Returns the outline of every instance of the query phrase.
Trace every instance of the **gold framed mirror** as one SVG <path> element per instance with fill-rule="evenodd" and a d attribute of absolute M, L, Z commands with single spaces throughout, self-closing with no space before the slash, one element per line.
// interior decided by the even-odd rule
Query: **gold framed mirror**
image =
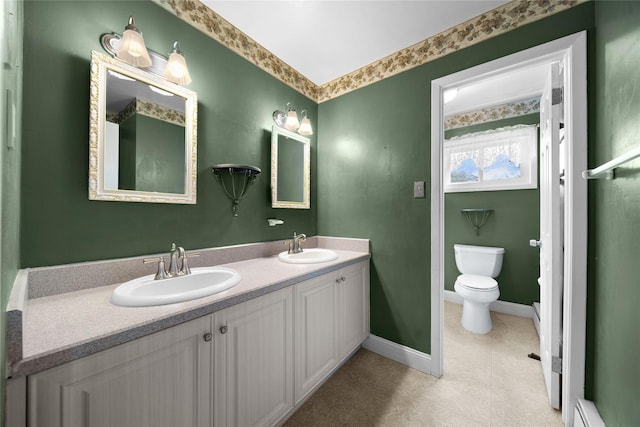
<path fill-rule="evenodd" d="M 310 209 L 310 139 L 277 126 L 273 126 L 272 130 L 271 153 L 271 172 L 272 208 Z"/>
<path fill-rule="evenodd" d="M 196 204 L 197 158 L 197 93 L 103 54 L 93 51 L 91 62 L 89 162 L 89 200 L 161 203 Z"/>

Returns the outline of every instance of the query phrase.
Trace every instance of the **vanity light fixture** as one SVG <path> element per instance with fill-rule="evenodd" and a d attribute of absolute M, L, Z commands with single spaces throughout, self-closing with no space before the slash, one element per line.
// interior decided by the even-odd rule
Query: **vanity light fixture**
<path fill-rule="evenodd" d="M 307 136 L 313 134 L 312 126 L 305 110 L 301 110 L 302 121 L 299 120 L 296 112 L 291 102 L 287 102 L 286 107 L 286 113 L 280 110 L 273 111 L 273 121 L 279 126 L 294 132 Z"/>
<path fill-rule="evenodd" d="M 145 45 L 143 37 L 141 33 L 136 26 L 133 16 L 130 16 L 126 27 L 115 54 L 119 58 L 136 67 L 147 67 L 151 66 L 152 62 Z"/>
<path fill-rule="evenodd" d="M 129 22 L 122 36 L 115 33 L 102 34 L 100 40 L 103 47 L 112 56 L 122 60 L 130 65 L 144 69 L 149 72 L 179 85 L 188 85 L 192 80 L 189 73 L 186 62 L 181 50 L 178 41 L 174 42 L 172 50 L 168 58 L 161 54 L 145 47 L 142 35 L 138 30 L 132 17 L 130 17 Z"/>
<path fill-rule="evenodd" d="M 185 59 L 180 49 L 179 42 L 175 40 L 173 47 L 173 49 L 169 56 L 163 75 L 166 79 L 180 85 L 188 85 L 192 80 L 189 73 Z"/>
<path fill-rule="evenodd" d="M 300 123 L 296 112 L 294 108 L 290 108 L 287 113 L 286 119 L 284 125 L 285 128 L 292 131 L 297 131 L 300 126 Z"/>
<path fill-rule="evenodd" d="M 303 116 L 298 132 L 301 135 L 308 136 L 313 134 L 313 132 L 309 118 L 308 119 L 306 110 L 302 110 L 301 112 L 302 118 Z"/>

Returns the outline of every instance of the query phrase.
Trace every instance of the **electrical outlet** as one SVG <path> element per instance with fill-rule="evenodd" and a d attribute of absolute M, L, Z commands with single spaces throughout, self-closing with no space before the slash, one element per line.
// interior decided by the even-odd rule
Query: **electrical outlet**
<path fill-rule="evenodd" d="M 425 181 L 415 181 L 414 184 L 414 198 L 424 198 L 425 196 Z"/>

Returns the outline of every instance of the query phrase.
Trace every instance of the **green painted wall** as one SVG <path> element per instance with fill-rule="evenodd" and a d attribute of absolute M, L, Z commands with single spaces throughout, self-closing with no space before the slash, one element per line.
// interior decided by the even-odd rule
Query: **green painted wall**
<path fill-rule="evenodd" d="M 638 257 L 640 248 L 640 160 L 635 160 L 616 171 L 616 180 L 589 182 L 589 224 L 588 327 L 587 396 L 594 400 L 600 413 L 608 427 L 640 425 L 640 369 L 638 364 L 640 349 L 640 288 L 639 284 L 640 268 Z M 591 118 L 589 153 L 589 166 L 595 167 L 638 146 L 640 142 L 640 23 L 640 2 L 597 2 L 596 8 L 595 57 L 596 61 L 595 76 L 590 94 Z"/>
<path fill-rule="evenodd" d="M 282 109 L 289 100 L 300 110 L 306 109 L 313 123 L 317 123 L 317 104 L 272 77 L 247 61 L 191 27 L 150 1 L 30 1 L 25 3 L 23 160 L 22 173 L 22 267 L 29 267 L 122 257 L 165 251 L 174 241 L 188 249 L 281 239 L 297 233 L 316 234 L 316 138 L 311 136 L 312 198 L 310 210 L 272 210 L 270 198 L 270 139 L 273 110 Z M 188 88 L 198 93 L 198 205 L 179 205 L 88 201 L 88 183 L 89 64 L 92 49 L 103 52 L 98 39 L 102 33 L 122 31 L 130 14 L 134 16 L 149 49 L 167 53 L 174 41 L 179 40 L 187 60 L 193 81 Z M 216 163 L 238 163 L 258 166 L 264 171 L 241 204 L 239 217 L 233 218 L 231 211 L 232 203 L 210 174 L 210 165 Z M 266 218 L 282 218 L 286 224 L 268 228 Z M 64 34 L 64 44 L 56 35 Z"/>
<path fill-rule="evenodd" d="M 135 114 L 130 117 L 119 124 L 118 159 L 118 188 L 125 190 L 136 190 L 136 140 L 137 120 L 138 116 Z"/>
<path fill-rule="evenodd" d="M 319 110 L 318 201 L 321 207 L 318 217 L 319 234 L 370 238 L 372 254 L 371 283 L 371 333 L 427 353 L 430 349 L 430 198 L 416 199 L 412 198 L 413 180 L 430 180 L 430 85 L 432 80 L 593 26 L 593 3 L 587 3 L 526 26 L 321 104 Z"/>
<path fill-rule="evenodd" d="M 453 245 L 457 243 L 475 245 L 504 247 L 505 251 L 501 273 L 497 278 L 500 290 L 499 300 L 528 305 L 539 300 L 539 287 L 537 283 L 539 272 L 539 251 L 527 245 L 530 239 L 539 237 L 539 189 L 534 189 L 522 190 L 466 192 L 445 194 L 445 289 L 453 291 L 456 278 L 459 274 L 455 262 Z M 539 113 L 527 115 L 445 131 L 445 138 L 521 124 L 539 124 Z M 461 211 L 466 208 L 492 208 L 494 212 L 480 231 L 478 236 Z"/>
<path fill-rule="evenodd" d="M 412 199 L 412 182 L 430 178 L 430 80 L 585 29 L 589 29 L 589 163 L 594 167 L 638 144 L 640 101 L 640 59 L 638 54 L 640 2 L 590 2 L 324 103 L 320 107 L 149 2 L 56 2 L 25 3 L 24 113 L 22 145 L 22 177 L 16 171 L 21 152 L 2 156 L 2 246 L 1 261 L 3 307 L 18 266 L 36 266 L 164 251 L 172 240 L 192 248 L 283 238 L 293 231 L 372 239 L 371 294 L 371 333 L 428 353 L 430 324 L 429 241 L 429 199 Z M 121 31 L 129 14 L 134 14 L 150 48 L 164 52 L 176 38 L 181 41 L 194 81 L 189 87 L 199 93 L 198 204 L 194 206 L 96 202 L 87 200 L 89 51 L 101 49 L 97 38 L 102 32 Z M 640 209 L 636 165 L 630 164 L 614 181 L 590 183 L 588 333 L 586 398 L 594 399 L 608 426 L 640 425 L 637 398 L 640 394 L 640 372 L 637 366 L 640 289 L 637 285 L 640 267 L 637 262 Z M 308 211 L 270 209 L 268 176 L 262 175 L 240 208 L 240 218 L 231 217 L 231 205 L 209 173 L 209 164 L 223 162 L 251 163 L 268 172 L 271 113 L 290 101 L 307 110 L 316 123 L 319 154 L 312 136 L 312 209 Z M 285 219 L 285 226 L 266 228 L 265 218 L 274 216 Z M 50 34 L 66 34 L 64 47 Z"/>
<path fill-rule="evenodd" d="M 6 347 L 5 314 L 7 303 L 15 277 L 20 266 L 20 178 L 21 132 L 20 128 L 22 95 L 22 53 L 23 5 L 22 1 L 5 1 L 0 4 L 0 41 L 0 117 L 0 209 L 1 213 L 0 228 L 1 239 L 0 252 L 0 307 L 2 315 L 0 317 L 0 425 L 4 425 L 5 403 L 5 351 Z M 6 120 L 12 117 L 16 120 Z"/>
<path fill-rule="evenodd" d="M 136 123 L 136 190 L 175 193 L 185 193 L 185 146 L 184 141 L 185 127 L 142 115 L 136 114 L 137 118 Z"/>

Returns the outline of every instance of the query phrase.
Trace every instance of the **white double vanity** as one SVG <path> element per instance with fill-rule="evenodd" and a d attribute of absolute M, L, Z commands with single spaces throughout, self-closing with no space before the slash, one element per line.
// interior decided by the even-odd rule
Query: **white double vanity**
<path fill-rule="evenodd" d="M 292 264 L 279 261 L 277 253 L 282 250 L 281 242 L 246 245 L 200 251 L 201 255 L 192 262 L 198 265 L 220 265 L 237 271 L 242 278 L 237 285 L 223 292 L 191 301 L 152 307 L 120 307 L 110 303 L 110 296 L 121 281 L 105 285 L 104 278 L 91 281 L 92 274 L 102 277 L 101 271 L 117 271 L 121 278 L 133 278 L 142 264 L 139 259 L 133 259 L 45 268 L 21 272 L 12 293 L 8 316 L 10 378 L 8 382 L 8 419 L 17 426 L 269 426 L 281 424 L 358 348 L 369 334 L 369 253 L 367 240 L 314 237 L 306 245 L 332 249 L 338 255 L 336 260 L 310 264 Z"/>

